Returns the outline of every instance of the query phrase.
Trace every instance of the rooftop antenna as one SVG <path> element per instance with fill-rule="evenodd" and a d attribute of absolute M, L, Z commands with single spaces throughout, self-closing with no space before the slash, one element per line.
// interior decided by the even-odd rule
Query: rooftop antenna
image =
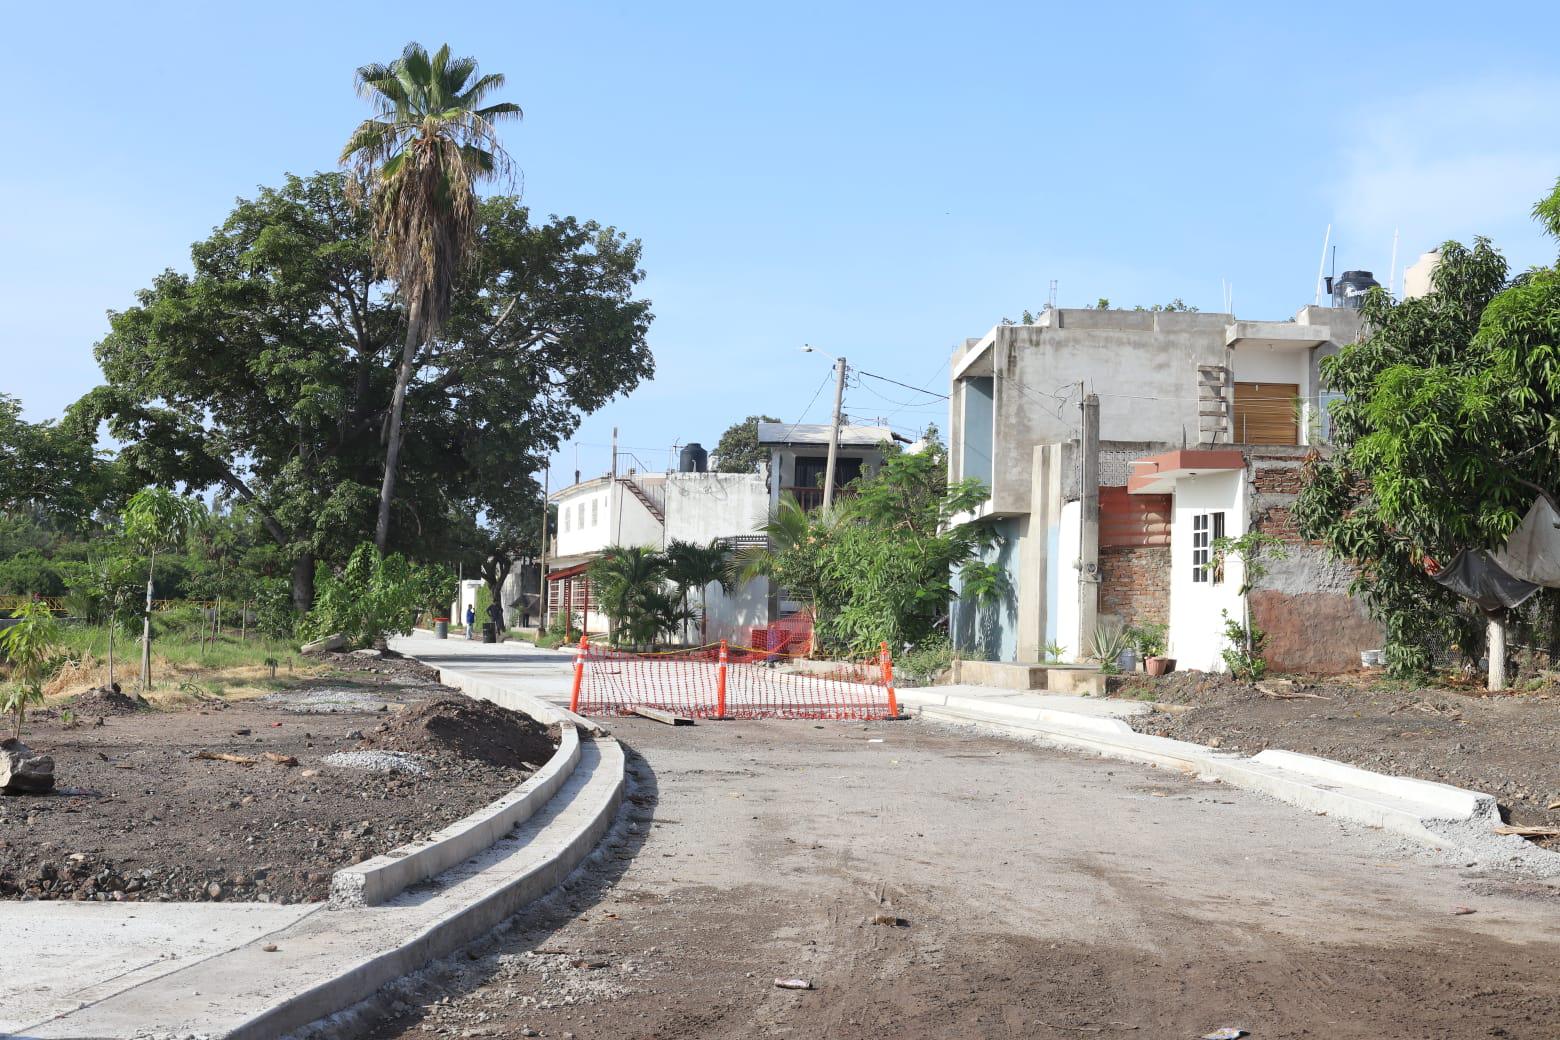
<path fill-rule="evenodd" d="M 1315 305 L 1320 307 L 1322 292 L 1323 280 L 1330 241 L 1331 223 L 1328 223 L 1325 233 L 1315 290 Z"/>
<path fill-rule="evenodd" d="M 1399 241 L 1399 229 L 1395 227 L 1394 232 L 1391 259 L 1389 270 L 1389 284 L 1388 291 L 1390 297 L 1395 299 L 1396 290 L 1397 261 Z"/>
<path fill-rule="evenodd" d="M 1056 305 L 1058 282 L 1056 279 L 1051 279 L 1049 283 L 1049 288 L 1047 306 L 1047 310 L 1055 309 Z"/>

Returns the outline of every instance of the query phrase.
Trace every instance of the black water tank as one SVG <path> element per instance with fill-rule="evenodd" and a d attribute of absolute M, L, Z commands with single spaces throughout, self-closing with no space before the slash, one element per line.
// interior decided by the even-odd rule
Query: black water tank
<path fill-rule="evenodd" d="M 694 472 L 706 472 L 708 458 L 706 450 L 697 442 L 691 442 L 682 448 L 679 455 L 679 472 L 689 473 Z"/>
<path fill-rule="evenodd" d="M 1360 309 L 1370 289 L 1379 287 L 1379 282 L 1375 280 L 1371 271 L 1352 270 L 1333 280 L 1332 293 L 1333 306 L 1354 309 Z"/>

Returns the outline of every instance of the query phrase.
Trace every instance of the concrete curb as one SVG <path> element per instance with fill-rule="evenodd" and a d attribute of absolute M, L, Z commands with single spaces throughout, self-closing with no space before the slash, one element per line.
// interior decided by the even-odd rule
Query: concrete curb
<path fill-rule="evenodd" d="M 357 865 L 337 871 L 332 878 L 329 906 L 332 910 L 381 904 L 414 884 L 434 876 L 480 853 L 533 815 L 550 800 L 576 768 L 580 758 L 580 739 L 576 727 L 567 722 L 560 725 L 560 744 L 550 759 L 532 776 L 508 794 L 430 836 L 426 841 L 401 846 Z"/>
<path fill-rule="evenodd" d="M 558 885 L 590 854 L 611 825 L 622 799 L 626 764 L 624 753 L 615 740 L 606 738 L 589 741 L 600 756 L 599 768 L 615 778 L 609 797 L 593 809 L 584 823 L 554 842 L 543 862 L 476 900 L 437 918 L 390 950 L 348 966 L 337 976 L 286 998 L 227 1033 L 227 1040 L 271 1040 L 344 1010 L 368 998 L 384 986 L 418 970 L 486 933 Z"/>
<path fill-rule="evenodd" d="M 520 711 L 546 724 L 570 723 L 582 733 L 594 736 L 605 735 L 608 731 L 597 722 L 535 696 L 505 687 L 501 683 L 445 666 L 438 669 L 440 683 L 462 691 L 475 698 L 488 700 L 510 709 Z"/>
<path fill-rule="evenodd" d="M 1427 825 L 1439 821 L 1463 822 L 1477 819 L 1498 822 L 1497 804 L 1492 796 L 1428 781 L 1382 774 L 1326 759 L 1280 750 L 1267 750 L 1249 758 L 1197 744 L 1132 732 L 1107 731 L 1096 718 L 971 700 L 958 705 L 921 707 L 921 717 L 1010 732 L 1059 746 L 1094 752 L 1108 757 L 1173 768 L 1258 792 L 1304 809 L 1390 831 L 1441 848 L 1454 843 Z"/>

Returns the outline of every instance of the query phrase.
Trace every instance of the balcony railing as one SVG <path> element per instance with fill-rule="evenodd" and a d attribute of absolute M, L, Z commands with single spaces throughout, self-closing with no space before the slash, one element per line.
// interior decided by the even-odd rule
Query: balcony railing
<path fill-rule="evenodd" d="M 781 492 L 793 495 L 804 511 L 810 512 L 820 508 L 823 503 L 823 488 L 817 487 L 783 486 Z M 854 491 L 849 488 L 836 488 L 834 495 L 835 500 L 854 496 Z"/>

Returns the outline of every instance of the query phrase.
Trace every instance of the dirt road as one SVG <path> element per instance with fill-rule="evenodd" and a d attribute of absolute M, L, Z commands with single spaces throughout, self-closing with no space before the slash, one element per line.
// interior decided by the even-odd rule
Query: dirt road
<path fill-rule="evenodd" d="M 1390 839 L 1250 795 L 1161 772 L 910 724 L 725 723 L 678 728 L 625 720 L 614 731 L 633 751 L 636 789 L 614 840 L 571 888 L 523 915 L 512 929 L 439 966 L 392 1000 L 396 1017 L 372 1036 L 717 1037 L 1192 1038 L 1219 1027 L 1244 1028 L 1255 1038 L 1547 1038 L 1560 1035 L 1560 890 L 1532 882 L 1482 877 Z M 780 977 L 809 979 L 812 991 L 776 989 Z"/>

